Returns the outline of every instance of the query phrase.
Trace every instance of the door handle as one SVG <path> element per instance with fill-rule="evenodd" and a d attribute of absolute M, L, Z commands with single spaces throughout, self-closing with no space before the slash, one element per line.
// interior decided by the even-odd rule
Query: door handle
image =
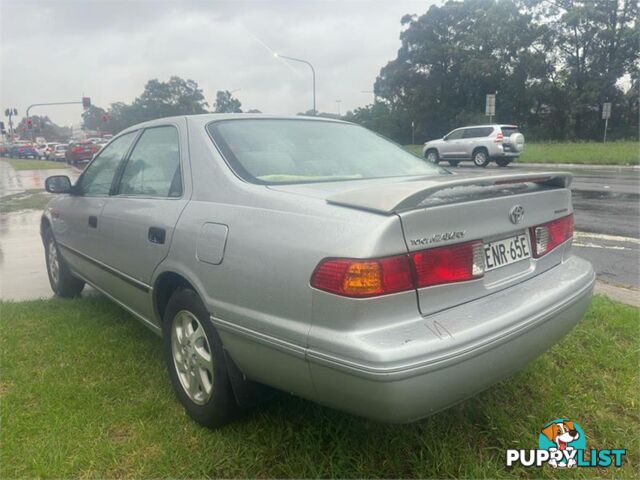
<path fill-rule="evenodd" d="M 96 228 L 97 228 L 98 221 L 97 216 L 92 216 L 94 215 L 90 216 L 89 215 L 88 222 L 89 227 Z"/>
<path fill-rule="evenodd" d="M 148 239 L 151 243 L 158 244 L 164 244 L 166 235 L 165 229 L 157 227 L 150 227 L 148 231 Z"/>

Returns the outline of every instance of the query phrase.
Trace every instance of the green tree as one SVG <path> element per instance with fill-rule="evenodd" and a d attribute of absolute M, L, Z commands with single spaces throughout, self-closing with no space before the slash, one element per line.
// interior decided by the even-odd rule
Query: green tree
<path fill-rule="evenodd" d="M 83 128 L 87 130 L 105 130 L 105 123 L 104 119 L 107 118 L 107 112 L 102 108 L 93 105 L 87 109 L 83 111 L 82 116 Z"/>
<path fill-rule="evenodd" d="M 35 115 L 31 117 L 33 129 L 28 129 L 27 124 L 27 118 L 23 117 L 15 129 L 16 133 L 22 138 L 43 137 L 48 141 L 67 141 L 73 133 L 69 127 L 60 126 L 52 122 L 48 116 L 41 116 Z"/>
<path fill-rule="evenodd" d="M 486 94 L 498 92 L 497 118 L 508 122 L 523 122 L 534 103 L 531 86 L 542 82 L 549 69 L 545 51 L 550 41 L 547 27 L 532 23 L 532 15 L 523 11 L 515 2 L 507 0 L 468 0 L 464 2 L 450 1 L 441 6 L 433 6 L 422 16 L 404 16 L 401 22 L 407 28 L 400 34 L 401 44 L 397 57 L 382 68 L 374 86 L 375 95 L 389 106 L 389 111 L 409 122 L 415 121 L 417 139 L 422 140 L 441 136 L 451 129 L 465 124 L 485 121 L 484 106 Z"/>
<path fill-rule="evenodd" d="M 241 102 L 237 99 L 232 96 L 231 92 L 226 90 L 224 91 L 217 91 L 216 95 L 216 99 L 214 105 L 214 109 L 215 113 L 242 113 Z"/>

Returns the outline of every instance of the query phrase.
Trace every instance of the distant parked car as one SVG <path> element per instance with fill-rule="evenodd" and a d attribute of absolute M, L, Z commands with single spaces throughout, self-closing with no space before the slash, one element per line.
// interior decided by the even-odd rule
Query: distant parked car
<path fill-rule="evenodd" d="M 89 142 L 73 142 L 75 143 L 70 143 L 66 152 L 66 159 L 67 163 L 74 166 L 81 162 L 91 160 L 93 156 L 99 149 L 93 143 Z"/>
<path fill-rule="evenodd" d="M 54 150 L 56 145 L 58 145 L 58 143 L 56 142 L 50 142 L 45 144 L 45 157 L 46 159 L 50 159 L 52 154 Z"/>
<path fill-rule="evenodd" d="M 69 147 L 65 144 L 57 144 L 49 155 L 48 159 L 50 160 L 57 161 L 65 161 L 66 159 L 66 153 Z"/>
<path fill-rule="evenodd" d="M 34 148 L 38 154 L 38 158 L 43 159 L 45 159 L 47 154 L 46 149 L 46 144 L 38 144 L 34 145 Z"/>
<path fill-rule="evenodd" d="M 524 137 L 515 125 L 495 125 L 484 125 L 461 128 L 454 130 L 441 139 L 429 141 L 424 144 L 423 151 L 425 158 L 429 161 L 436 164 L 443 160 L 447 160 L 451 166 L 456 166 L 462 161 L 472 160 L 477 167 L 486 167 L 492 160 L 501 167 L 505 167 L 520 156 L 524 148 Z"/>
<path fill-rule="evenodd" d="M 0 143 L 0 157 L 4 157 L 8 156 L 9 150 L 10 145 L 6 143 L 2 143 L 1 145 Z"/>
<path fill-rule="evenodd" d="M 39 154 L 37 150 L 31 145 L 27 144 L 13 144 L 9 149 L 9 157 L 14 158 L 25 158 L 29 157 L 34 158 L 39 158 Z"/>

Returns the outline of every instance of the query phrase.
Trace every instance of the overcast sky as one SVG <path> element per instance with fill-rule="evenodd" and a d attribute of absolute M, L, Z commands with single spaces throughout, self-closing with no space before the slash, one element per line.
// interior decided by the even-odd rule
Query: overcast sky
<path fill-rule="evenodd" d="M 312 109 L 311 74 L 307 66 L 275 58 L 273 52 L 309 60 L 315 66 L 317 74 L 317 107 L 318 111 L 337 112 L 339 99 L 342 112 L 370 103 L 373 96 L 361 91 L 370 90 L 381 67 L 394 58 L 399 47 L 400 19 L 406 13 L 424 13 L 434 1 L 292 1 L 221 2 L 212 0 L 195 2 L 55 0 L 44 1 L 0 0 L 0 108 L 17 107 L 21 117 L 30 103 L 77 100 L 84 94 L 91 97 L 93 104 L 104 107 L 115 101 L 130 102 L 141 93 L 147 80 L 154 78 L 166 80 L 172 75 L 196 80 L 211 106 L 217 90 L 236 90 L 244 110 L 256 108 L 266 113 L 291 114 Z M 80 122 L 81 106 L 34 108 L 31 114 L 46 114 L 55 122 L 63 125 Z"/>

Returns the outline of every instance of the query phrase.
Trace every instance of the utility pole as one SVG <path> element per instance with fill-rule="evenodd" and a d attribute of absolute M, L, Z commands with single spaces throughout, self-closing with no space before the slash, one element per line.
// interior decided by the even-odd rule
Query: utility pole
<path fill-rule="evenodd" d="M 337 105 L 338 115 L 340 118 L 341 116 L 341 104 L 342 100 L 338 99 L 335 101 Z"/>
<path fill-rule="evenodd" d="M 415 145 L 415 124 L 413 120 L 411 121 L 412 135 L 412 145 Z"/>
<path fill-rule="evenodd" d="M 316 107 L 316 75 L 315 70 L 313 66 L 310 62 L 306 60 L 288 56 L 282 55 L 278 53 L 274 53 L 274 57 L 279 58 L 286 59 L 288 60 L 305 64 L 310 67 L 312 74 L 312 79 L 313 101 L 313 115 L 315 116 L 317 112 Z"/>

